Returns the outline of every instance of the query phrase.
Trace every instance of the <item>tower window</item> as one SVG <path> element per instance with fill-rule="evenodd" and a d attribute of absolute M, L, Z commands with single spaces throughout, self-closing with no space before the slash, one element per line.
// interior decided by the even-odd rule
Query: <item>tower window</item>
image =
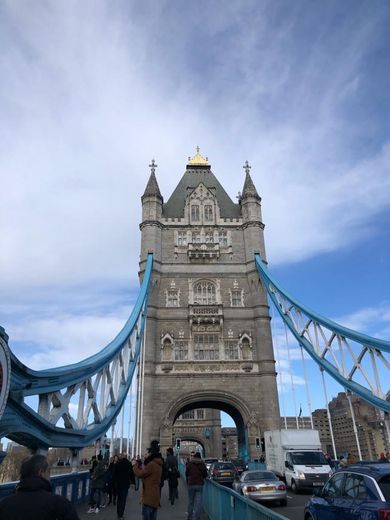
<path fill-rule="evenodd" d="M 228 240 L 227 231 L 225 231 L 221 230 L 223 231 L 219 231 L 219 244 L 222 246 L 227 246 L 228 244 Z"/>
<path fill-rule="evenodd" d="M 195 204 L 191 206 L 191 220 L 194 221 L 199 221 L 200 219 L 200 209 L 199 205 L 195 205 Z"/>
<path fill-rule="evenodd" d="M 184 361 L 188 359 L 188 343 L 184 341 L 180 340 L 175 340 L 174 347 L 174 357 L 175 361 Z"/>
<path fill-rule="evenodd" d="M 237 340 L 225 340 L 224 344 L 225 354 L 225 359 L 228 360 L 235 360 L 239 359 L 239 353 L 238 344 Z"/>
<path fill-rule="evenodd" d="M 183 231 L 179 231 L 178 234 L 178 244 L 179 246 L 183 246 L 187 245 L 187 232 Z"/>
<path fill-rule="evenodd" d="M 204 211 L 205 221 L 209 221 L 209 222 L 213 220 L 213 206 L 211 205 L 205 205 L 204 207 Z"/>
<path fill-rule="evenodd" d="M 176 285 L 174 280 L 172 280 L 170 284 L 170 286 L 166 291 L 166 303 L 167 307 L 178 307 L 179 305 L 179 300 L 180 290 L 176 288 Z"/>
<path fill-rule="evenodd" d="M 204 420 L 204 409 L 200 409 L 196 410 L 196 415 L 198 420 Z"/>
<path fill-rule="evenodd" d="M 212 231 L 210 232 L 205 232 L 205 242 L 208 243 L 213 243 L 214 241 L 213 233 Z"/>
<path fill-rule="evenodd" d="M 192 232 L 192 242 L 195 243 L 200 243 L 201 241 L 201 237 L 200 232 Z"/>
<path fill-rule="evenodd" d="M 194 356 L 195 360 L 219 360 L 219 343 L 217 334 L 194 334 Z"/>
<path fill-rule="evenodd" d="M 202 281 L 195 284 L 194 289 L 194 303 L 201 305 L 208 305 L 216 303 L 216 291 L 215 286 L 210 282 L 206 281 Z"/>
<path fill-rule="evenodd" d="M 195 410 L 190 410 L 188 411 L 183 413 L 180 418 L 184 420 L 191 420 L 195 419 Z"/>
<path fill-rule="evenodd" d="M 240 290 L 232 290 L 231 292 L 231 296 L 232 306 L 235 307 L 241 307 L 242 305 L 242 291 Z"/>

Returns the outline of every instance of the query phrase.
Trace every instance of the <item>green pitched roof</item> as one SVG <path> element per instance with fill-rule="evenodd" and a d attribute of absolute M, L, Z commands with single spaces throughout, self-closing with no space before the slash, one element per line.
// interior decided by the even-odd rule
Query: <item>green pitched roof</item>
<path fill-rule="evenodd" d="M 211 171 L 209 167 L 204 167 L 196 168 L 188 167 L 176 188 L 167 202 L 163 206 L 163 216 L 169 218 L 179 218 L 184 217 L 184 211 L 186 196 L 202 182 L 208 188 L 215 194 L 220 210 L 220 214 L 222 218 L 241 218 L 241 209 L 239 204 L 235 204 L 231 199 L 217 179 Z"/>

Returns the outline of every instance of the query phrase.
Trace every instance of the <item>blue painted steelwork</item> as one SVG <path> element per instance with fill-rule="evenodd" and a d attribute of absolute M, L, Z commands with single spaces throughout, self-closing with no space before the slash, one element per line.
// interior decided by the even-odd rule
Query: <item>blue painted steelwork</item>
<path fill-rule="evenodd" d="M 273 278 L 260 258 L 256 253 L 255 260 L 259 276 L 270 297 L 284 322 L 298 342 L 312 358 L 322 370 L 324 370 L 344 387 L 385 412 L 390 412 L 390 402 L 385 399 L 384 393 L 381 389 L 381 380 L 380 367 L 388 377 L 390 364 L 383 353 L 390 353 L 390 342 L 368 336 L 342 326 L 308 309 L 286 293 Z M 366 383 L 367 387 L 355 380 L 359 376 Z M 366 368 L 363 363 L 367 357 Z"/>
<path fill-rule="evenodd" d="M 50 478 L 53 491 L 56 494 L 61 495 L 69 499 L 73 503 L 80 503 L 86 500 L 89 496 L 90 474 L 89 470 L 84 472 L 72 473 L 54 476 Z M 13 493 L 16 485 L 19 481 L 14 482 L 9 482 L 5 484 L 0 484 L 0 500 L 5 497 Z"/>
<path fill-rule="evenodd" d="M 248 520 L 287 520 L 285 517 L 247 498 L 233 490 L 207 479 L 204 484 L 203 497 L 203 508 L 209 519 L 210 520 L 234 520 L 238 518 Z"/>
<path fill-rule="evenodd" d="M 78 363 L 40 371 L 33 370 L 24 365 L 11 353 L 11 376 L 10 389 L 6 407 L 0 425 L 0 437 L 5 436 L 31 448 L 63 447 L 80 448 L 89 445 L 103 436 L 117 417 L 126 398 L 139 357 L 146 320 L 148 296 L 153 264 L 153 255 L 149 254 L 147 260 L 142 284 L 139 295 L 130 317 L 118 335 L 104 348 L 96 354 Z M 73 418 L 69 407 L 70 401 L 77 394 L 79 395 L 78 418 Z M 37 396 L 39 400 L 38 411 L 34 411 L 24 400 L 29 396 Z M 65 427 L 55 426 L 61 417 L 64 421 Z M 94 414 L 94 420 L 89 422 L 89 413 Z"/>

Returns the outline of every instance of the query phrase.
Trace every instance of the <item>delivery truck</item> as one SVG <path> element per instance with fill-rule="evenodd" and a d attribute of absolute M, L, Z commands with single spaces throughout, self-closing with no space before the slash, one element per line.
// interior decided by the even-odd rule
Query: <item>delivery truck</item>
<path fill-rule="evenodd" d="M 309 490 L 314 488 L 323 486 L 328 479 L 332 472 L 322 451 L 318 430 L 291 429 L 264 431 L 264 437 L 266 461 L 267 469 L 271 470 L 280 478 L 284 479 L 293 492 L 296 493 L 304 489 Z"/>

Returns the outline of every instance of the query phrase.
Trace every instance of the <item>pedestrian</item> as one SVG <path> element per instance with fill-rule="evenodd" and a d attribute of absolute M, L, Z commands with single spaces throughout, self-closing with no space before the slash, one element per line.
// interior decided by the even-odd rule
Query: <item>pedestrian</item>
<path fill-rule="evenodd" d="M 202 497 L 204 481 L 207 476 L 207 470 L 206 466 L 202 460 L 199 452 L 196 452 L 191 460 L 187 465 L 186 470 L 186 474 L 188 486 L 188 513 L 187 520 L 200 520 L 200 516 L 202 507 Z"/>
<path fill-rule="evenodd" d="M 341 455 L 339 459 L 339 464 L 340 468 L 346 467 L 347 465 L 347 459 L 343 456 Z"/>
<path fill-rule="evenodd" d="M 108 468 L 107 491 L 109 500 L 107 505 L 111 504 L 116 505 L 117 493 L 116 487 L 113 480 L 113 477 L 115 466 L 118 461 L 118 457 L 119 456 L 115 455 L 111 458 Z"/>
<path fill-rule="evenodd" d="M 90 497 L 90 507 L 87 513 L 99 513 L 101 504 L 102 494 L 105 487 L 105 477 L 106 467 L 101 454 L 98 454 L 97 458 L 97 462 L 93 470 L 91 477 L 91 487 L 92 489 Z"/>
<path fill-rule="evenodd" d="M 149 449 L 148 450 L 148 455 L 145 459 L 143 465 L 140 466 L 134 458 L 132 462 L 135 475 L 142 478 L 142 493 L 141 497 L 142 509 L 142 516 L 143 520 L 156 520 L 158 507 L 160 507 L 160 487 L 162 472 L 162 466 L 163 462 L 159 447 L 158 441 L 152 441 Z"/>
<path fill-rule="evenodd" d="M 348 453 L 347 461 L 347 465 L 351 465 L 356 463 L 356 458 L 354 454 L 350 453 Z"/>
<path fill-rule="evenodd" d="M 7 497 L 0 501 L 0 516 L 1 520 L 80 520 L 78 515 L 74 507 L 68 499 L 59 495 L 53 494 L 50 482 L 50 468 L 46 457 L 42 455 L 34 455 L 23 461 L 20 472 L 20 482 L 16 485 L 15 493 Z"/>
<path fill-rule="evenodd" d="M 134 476 L 133 468 L 131 463 L 128 459 L 126 453 L 122 453 L 118 461 L 114 466 L 113 475 L 113 484 L 116 489 L 117 493 L 117 515 L 118 519 L 123 519 L 126 503 L 128 492 L 130 485 L 135 483 Z"/>
<path fill-rule="evenodd" d="M 169 491 L 169 499 L 172 505 L 174 504 L 175 498 L 178 499 L 178 479 L 180 476 L 177 459 L 174 455 L 173 448 L 168 448 L 167 451 L 166 464 L 167 472 L 167 476 Z"/>
<path fill-rule="evenodd" d="M 136 475 L 135 476 L 135 485 L 134 487 L 135 491 L 138 491 L 139 489 L 140 478 Z M 136 456 L 136 460 L 137 464 L 139 467 L 142 466 L 143 463 L 140 455 L 139 454 Z"/>
<path fill-rule="evenodd" d="M 381 452 L 380 455 L 378 462 L 387 462 L 385 463 L 389 462 L 388 458 L 385 456 L 384 452 Z"/>

